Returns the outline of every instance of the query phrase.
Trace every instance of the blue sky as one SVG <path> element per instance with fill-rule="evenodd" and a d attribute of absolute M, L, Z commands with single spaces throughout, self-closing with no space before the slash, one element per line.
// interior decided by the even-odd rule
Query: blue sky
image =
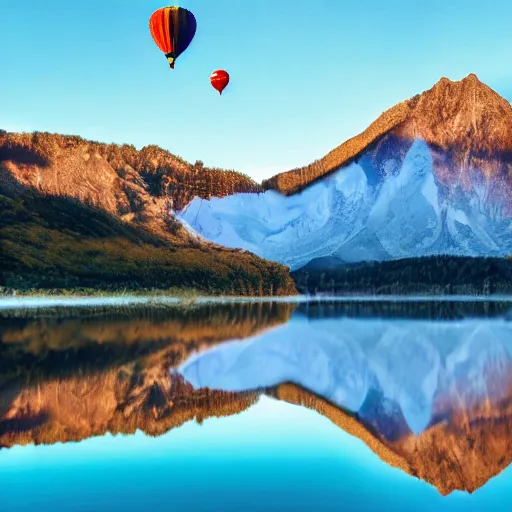
<path fill-rule="evenodd" d="M 510 101 L 512 97 L 512 74 L 510 70 L 512 1 L 432 0 L 425 2 L 405 0 L 312 0 L 181 0 L 180 5 L 194 11 L 198 25 L 197 35 L 172 72 L 148 33 L 148 19 L 153 10 L 167 4 L 157 0 L 90 0 L 80 3 L 62 0 L 0 0 L 0 48 L 1 77 L 0 82 L 0 128 L 16 131 L 36 130 L 76 134 L 99 141 L 129 143 L 139 147 L 155 143 L 190 161 L 203 160 L 205 164 L 244 171 L 258 180 L 317 159 L 346 139 L 360 132 L 385 109 L 432 86 L 442 75 L 457 80 L 472 72 Z M 216 68 L 227 69 L 232 81 L 221 97 L 209 84 L 209 74 Z"/>

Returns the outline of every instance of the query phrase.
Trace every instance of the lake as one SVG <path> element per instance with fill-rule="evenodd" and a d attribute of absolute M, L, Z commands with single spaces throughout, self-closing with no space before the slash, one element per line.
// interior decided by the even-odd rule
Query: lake
<path fill-rule="evenodd" d="M 512 302 L 505 300 L 330 300 L 207 302 L 181 307 L 172 301 L 93 301 L 86 304 L 57 301 L 13 303 L 0 309 L 0 511 L 77 511 L 229 511 L 242 510 L 383 511 L 509 511 L 512 491 Z"/>

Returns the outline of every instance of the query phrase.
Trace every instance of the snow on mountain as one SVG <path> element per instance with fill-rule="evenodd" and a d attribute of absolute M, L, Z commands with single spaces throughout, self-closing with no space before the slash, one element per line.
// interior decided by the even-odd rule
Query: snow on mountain
<path fill-rule="evenodd" d="M 228 342 L 193 357 L 182 364 L 178 371 L 194 386 L 231 391 L 240 391 L 274 386 L 286 382 L 293 382 L 356 414 L 369 423 L 383 420 L 374 416 L 386 410 L 388 427 L 407 428 L 416 435 L 424 431 L 433 420 L 436 412 L 436 399 L 450 400 L 455 404 L 464 401 L 469 408 L 502 400 L 512 368 L 512 323 L 503 320 L 421 321 L 417 320 L 323 319 L 308 321 L 295 315 L 291 322 L 250 339 Z"/>
<path fill-rule="evenodd" d="M 439 205 L 439 195 L 432 171 L 432 158 L 427 144 L 422 141 L 416 140 L 407 154 L 400 171 L 396 176 L 390 176 L 384 180 L 368 216 L 366 223 L 367 228 L 374 233 L 386 251 L 395 257 L 423 256 L 438 238 L 441 230 L 441 209 Z"/>
<path fill-rule="evenodd" d="M 378 169 L 366 162 L 364 154 L 360 159 L 313 184 L 298 194 L 286 196 L 272 190 L 257 194 L 246 193 L 204 200 L 197 197 L 177 216 L 202 237 L 228 247 L 246 249 L 266 259 L 289 265 L 294 271 L 316 258 L 334 256 L 345 262 L 381 260 L 442 254 L 474 256 L 502 256 L 512 251 L 512 219 L 504 216 L 500 206 L 492 202 L 488 193 L 490 185 L 475 179 L 470 190 L 461 188 L 456 184 L 450 188 L 439 183 L 434 176 L 431 147 L 421 139 L 415 139 L 401 164 L 390 158 L 378 163 Z"/>

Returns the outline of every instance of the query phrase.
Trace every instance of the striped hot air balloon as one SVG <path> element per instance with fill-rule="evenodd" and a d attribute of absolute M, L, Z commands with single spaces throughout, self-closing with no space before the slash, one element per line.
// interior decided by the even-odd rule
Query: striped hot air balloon
<path fill-rule="evenodd" d="M 149 20 L 149 28 L 152 36 L 157 46 L 165 55 L 169 63 L 171 69 L 174 69 L 175 61 L 181 53 L 185 51 L 190 44 L 195 34 L 197 25 L 194 15 L 187 9 L 176 6 L 168 6 L 156 10 L 151 16 Z"/>

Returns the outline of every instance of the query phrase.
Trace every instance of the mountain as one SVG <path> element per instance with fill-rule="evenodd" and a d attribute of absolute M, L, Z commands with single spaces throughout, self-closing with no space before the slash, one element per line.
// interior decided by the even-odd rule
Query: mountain
<path fill-rule="evenodd" d="M 205 168 L 200 161 L 193 165 L 153 145 L 138 151 L 132 146 L 96 143 L 75 137 L 43 133 L 23 134 L 0 132 L 1 269 L 0 285 L 16 288 L 154 288 L 187 287 L 210 293 L 285 294 L 297 291 L 283 264 L 289 266 L 302 291 L 306 274 L 315 281 L 314 289 L 332 290 L 336 281 L 344 291 L 351 263 L 401 261 L 442 255 L 477 258 L 502 258 L 512 253 L 512 106 L 472 74 L 457 83 L 443 78 L 433 88 L 388 110 L 363 132 L 310 166 L 278 175 L 260 185 L 238 173 Z M 386 266 L 361 271 L 366 276 L 392 273 Z M 423 262 L 406 263 L 412 274 L 421 273 Z M 460 286 L 480 292 L 481 283 L 460 282 Z M 370 280 L 365 286 L 382 290 L 389 285 Z M 490 263 L 484 259 L 472 264 L 484 270 Z M 498 279 L 490 288 L 500 288 L 503 274 L 497 271 Z M 457 272 L 467 264 L 449 260 Z M 423 277 L 413 287 L 425 290 Z"/>
<path fill-rule="evenodd" d="M 0 285 L 24 290 L 34 288 L 101 288 L 105 289 L 194 288 L 202 292 L 237 294 L 288 294 L 296 290 L 286 268 L 265 261 L 253 255 L 226 249 L 199 239 L 176 219 L 174 209 L 185 205 L 191 196 L 206 197 L 244 191 L 259 190 L 259 186 L 247 177 L 234 172 L 205 168 L 199 161 L 193 166 L 153 145 L 138 151 L 132 146 L 96 143 L 77 137 L 43 133 L 19 134 L 0 132 Z"/>
<path fill-rule="evenodd" d="M 466 78 L 455 82 L 443 77 L 430 89 L 387 110 L 362 133 L 343 143 L 321 159 L 305 167 L 281 173 L 263 182 L 264 188 L 288 194 L 294 194 L 311 183 L 357 160 L 367 154 L 376 166 L 389 158 L 402 161 L 413 140 L 420 138 L 427 142 L 434 154 L 434 173 L 445 183 L 460 179 L 466 184 L 467 173 L 459 177 L 459 172 L 474 169 L 482 170 L 485 175 L 498 174 L 505 178 L 512 158 L 512 108 L 510 103 L 480 81 L 475 74 L 469 74 Z"/>
<path fill-rule="evenodd" d="M 445 254 L 455 256 L 502 257 L 512 252 L 512 105 L 472 75 L 458 82 L 442 79 L 431 89 L 388 110 L 364 132 L 338 147 L 321 160 L 307 167 L 278 175 L 264 183 L 265 192 L 237 194 L 218 199 L 204 200 L 196 197 L 179 214 L 200 236 L 228 247 L 247 249 L 267 259 L 285 264 L 295 271 L 313 260 L 329 259 L 330 266 L 335 259 L 341 264 L 365 261 L 380 261 Z"/>
<path fill-rule="evenodd" d="M 23 133 L 11 133 L 0 129 L 0 159 L 2 180 L 4 191 L 9 181 L 13 190 L 21 185 L 32 187 L 43 193 L 73 197 L 123 217 L 132 218 L 138 215 L 149 217 L 161 207 L 170 206 L 175 209 L 181 209 L 194 195 L 205 199 L 214 196 L 221 197 L 232 193 L 261 191 L 262 187 L 246 175 L 233 171 L 205 167 L 200 160 L 193 165 L 157 146 L 151 145 L 138 150 L 132 145 L 103 144 L 78 137 L 43 132 Z M 164 199 L 169 199 L 173 205 L 166 205 Z M 155 204 L 158 208 L 154 209 L 151 204 Z"/>

